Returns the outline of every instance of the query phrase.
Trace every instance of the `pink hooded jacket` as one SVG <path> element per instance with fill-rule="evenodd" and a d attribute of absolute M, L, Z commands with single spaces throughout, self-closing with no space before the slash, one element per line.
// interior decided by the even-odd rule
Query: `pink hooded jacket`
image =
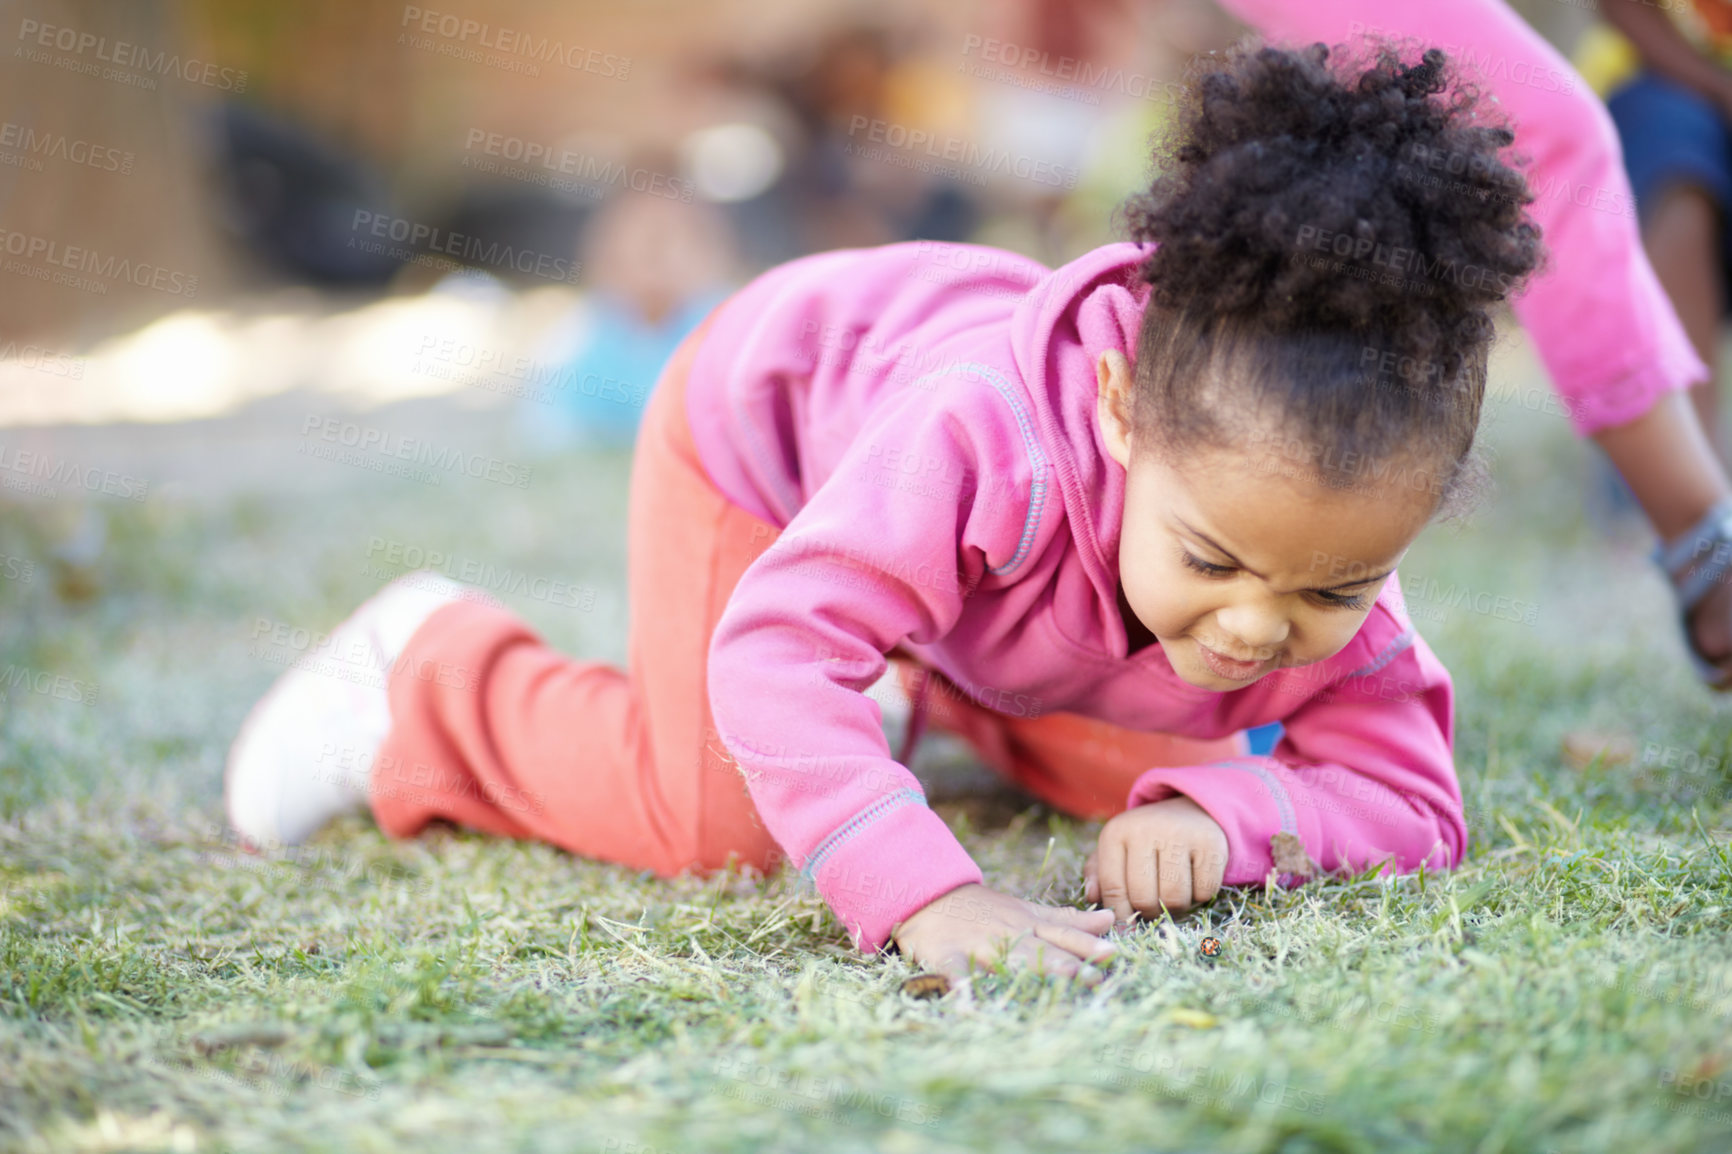
<path fill-rule="evenodd" d="M 1273 869 L 1272 835 L 1291 833 L 1323 869 L 1360 868 L 1392 857 L 1395 871 L 1456 866 L 1467 838 L 1452 757 L 1452 687 L 1447 673 L 1408 619 L 1393 575 L 1354 639 L 1330 660 L 1270 674 L 1246 688 L 1221 694 L 1180 680 L 1157 643 L 1131 656 L 1117 604 L 1117 554 L 1126 472 L 1107 455 L 1096 421 L 1095 358 L 1109 348 L 1132 356 L 1148 287 L 1133 283 L 1144 250 L 1133 244 L 1106 245 L 1054 271 L 1007 252 L 977 246 L 917 242 L 807 256 L 764 273 L 719 307 L 687 379 L 688 414 L 702 463 L 729 499 L 785 530 L 741 578 L 711 640 L 710 703 L 722 741 L 742 769 L 762 820 L 865 951 L 883 947 L 896 924 L 941 894 L 983 875 L 886 745 L 877 704 L 865 695 L 897 647 L 942 672 L 979 703 L 1008 714 L 1068 711 L 1132 729 L 1214 739 L 1280 719 L 1286 730 L 1273 755 L 1146 772 L 1126 799 L 1129 807 L 1184 793 L 1222 825 L 1230 847 L 1224 884 L 1261 884 Z"/>

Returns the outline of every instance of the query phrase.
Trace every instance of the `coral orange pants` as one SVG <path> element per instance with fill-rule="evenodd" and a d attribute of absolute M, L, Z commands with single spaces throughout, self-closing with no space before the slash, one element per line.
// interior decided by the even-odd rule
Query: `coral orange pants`
<path fill-rule="evenodd" d="M 388 685 L 393 725 L 374 762 L 370 805 L 383 831 L 409 837 L 435 818 L 506 836 L 540 839 L 576 854 L 672 877 L 688 869 L 706 873 L 734 861 L 767 872 L 783 859 L 713 726 L 708 702 L 706 658 L 713 629 L 742 573 L 779 535 L 779 530 L 736 506 L 712 485 L 699 460 L 686 422 L 685 381 L 706 321 L 674 353 L 648 403 L 633 460 L 628 511 L 628 669 L 568 657 L 549 649 L 518 617 L 468 600 L 437 609 L 412 637 L 397 670 L 418 669 L 426 659 L 465 671 L 460 686 L 398 673 Z M 937 675 L 901 653 L 892 656 L 905 689 L 925 676 L 930 724 L 958 734 L 992 767 L 1058 809 L 1088 819 L 1119 813 L 1136 776 L 1150 767 L 1201 763 L 1242 752 L 1242 737 L 1207 742 L 1132 731 L 1062 712 L 1031 719 L 1003 716 L 967 701 Z"/>

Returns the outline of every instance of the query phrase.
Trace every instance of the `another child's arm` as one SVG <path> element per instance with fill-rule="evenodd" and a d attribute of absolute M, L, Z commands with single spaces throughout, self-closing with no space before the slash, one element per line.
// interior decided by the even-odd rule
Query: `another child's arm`
<path fill-rule="evenodd" d="M 1125 847 L 1125 894 L 1114 908 L 1156 916 L 1170 889 L 1183 898 L 1181 878 L 1165 876 L 1165 861 L 1189 859 L 1191 894 L 1177 909 L 1207 900 L 1220 885 L 1262 885 L 1271 873 L 1301 880 L 1318 869 L 1358 871 L 1389 859 L 1385 871 L 1408 872 L 1423 863 L 1436 870 L 1456 867 L 1465 852 L 1467 833 L 1452 754 L 1453 690 L 1449 676 L 1422 637 L 1379 605 L 1361 638 L 1331 661 L 1280 674 L 1274 690 L 1307 694 L 1308 700 L 1284 720 L 1284 736 L 1270 756 L 1233 758 L 1209 765 L 1149 770 L 1135 782 L 1126 811 L 1107 825 L 1097 852 L 1103 860 Z M 1159 892 L 1149 901 L 1150 852 L 1158 856 Z M 1181 808 L 1157 817 L 1170 800 L 1183 797 L 1203 815 Z M 1108 870 L 1101 867 L 1099 893 L 1110 898 Z M 1222 841 L 1211 843 L 1207 821 L 1222 831 Z M 1224 847 L 1225 860 L 1217 875 L 1213 854 Z"/>

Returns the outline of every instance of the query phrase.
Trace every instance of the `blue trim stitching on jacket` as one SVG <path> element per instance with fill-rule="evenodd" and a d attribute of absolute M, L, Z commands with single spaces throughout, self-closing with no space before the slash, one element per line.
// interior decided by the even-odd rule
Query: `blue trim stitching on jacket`
<path fill-rule="evenodd" d="M 1281 820 L 1281 831 L 1298 836 L 1296 813 L 1289 794 L 1272 772 L 1258 759 L 1247 758 L 1242 760 L 1226 760 L 1208 763 L 1209 767 L 1224 767 L 1241 769 L 1255 774 L 1264 782 L 1276 804 Z"/>
<path fill-rule="evenodd" d="M 1346 679 L 1350 679 L 1376 673 L 1412 644 L 1415 636 L 1415 629 L 1410 626 L 1390 642 L 1383 652 L 1369 664 L 1349 674 Z"/>
<path fill-rule="evenodd" d="M 925 798 L 915 790 L 905 788 L 891 795 L 877 799 L 849 819 L 824 839 L 814 851 L 800 871 L 801 875 L 815 883 L 817 871 L 828 857 L 875 822 L 910 804 L 925 804 Z"/>
<path fill-rule="evenodd" d="M 1017 550 L 1011 559 L 1002 565 L 987 570 L 994 575 L 1004 575 L 1019 567 L 1026 559 L 1033 542 L 1048 490 L 1047 474 L 1049 465 L 1033 429 L 1032 421 L 1009 385 L 997 372 L 987 365 L 973 362 L 962 362 L 919 378 L 914 384 L 966 370 L 978 373 L 995 389 L 1012 409 L 1025 445 L 1034 477 L 1029 505 Z"/>

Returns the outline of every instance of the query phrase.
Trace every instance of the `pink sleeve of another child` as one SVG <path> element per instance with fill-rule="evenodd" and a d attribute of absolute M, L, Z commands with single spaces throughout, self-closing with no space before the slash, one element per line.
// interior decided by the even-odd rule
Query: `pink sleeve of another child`
<path fill-rule="evenodd" d="M 1708 369 L 1696 354 L 1642 249 L 1634 206 L 1615 129 L 1603 105 L 1559 53 L 1500 0 L 1222 0 L 1223 6 L 1273 43 L 1342 43 L 1366 35 L 1408 38 L 1443 49 L 1464 67 L 1464 75 L 1495 95 L 1516 131 L 1515 153 L 1532 158 L 1526 174 L 1536 198 L 1529 211 L 1542 230 L 1549 260 L 1512 307 L 1537 347 L 1572 425 L 1581 436 L 1630 421 L 1648 411 L 1664 393 L 1707 379 Z"/>

